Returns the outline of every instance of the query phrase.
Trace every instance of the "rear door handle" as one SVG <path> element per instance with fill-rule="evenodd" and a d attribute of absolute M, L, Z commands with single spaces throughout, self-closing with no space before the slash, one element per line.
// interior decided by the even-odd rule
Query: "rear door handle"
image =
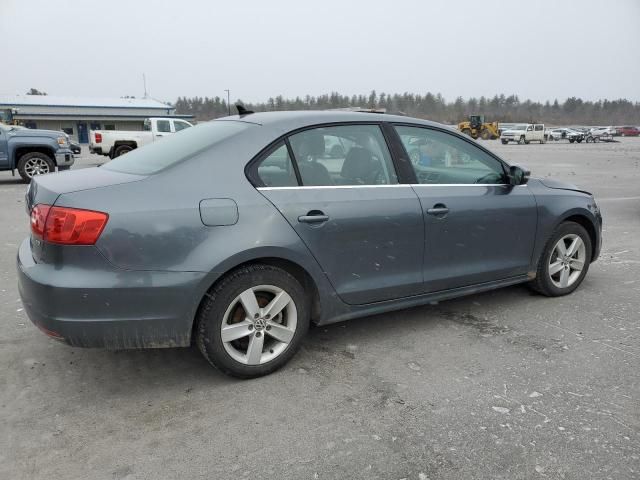
<path fill-rule="evenodd" d="M 325 222 L 329 220 L 329 216 L 318 210 L 312 210 L 306 214 L 298 217 L 298 221 L 301 223 L 307 223 L 312 224 L 321 223 Z"/>
<path fill-rule="evenodd" d="M 443 216 L 449 213 L 449 208 L 445 205 L 440 203 L 435 205 L 434 206 L 434 207 L 427 210 L 427 213 L 431 215 L 438 216 Z"/>

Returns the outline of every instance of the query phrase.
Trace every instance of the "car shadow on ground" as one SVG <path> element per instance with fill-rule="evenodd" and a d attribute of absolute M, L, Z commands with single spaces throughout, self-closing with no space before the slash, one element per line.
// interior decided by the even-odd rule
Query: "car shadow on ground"
<path fill-rule="evenodd" d="M 344 348 L 350 344 L 371 346 L 383 341 L 391 335 L 401 338 L 427 333 L 445 322 L 463 323 L 471 328 L 486 328 L 487 320 L 473 315 L 474 310 L 500 308 L 519 308 L 530 300 L 529 290 L 521 285 L 452 300 L 434 305 L 420 306 L 324 326 L 312 326 L 297 356 L 275 375 L 289 375 L 302 366 L 322 364 L 330 356 L 341 354 L 350 355 Z M 142 390 L 173 389 L 188 391 L 194 384 L 217 388 L 241 381 L 227 376 L 210 366 L 195 346 L 184 348 L 150 349 L 111 351 L 105 350 L 72 348 L 61 345 L 50 353 L 56 357 L 55 364 L 73 362 L 80 378 L 66 377 L 60 381 L 69 383 L 65 388 L 75 389 L 79 379 L 86 389 L 87 384 L 106 395 L 121 395 Z"/>
<path fill-rule="evenodd" d="M 17 175 L 14 177 L 0 177 L 0 186 L 3 185 L 24 185 L 26 189 L 27 184 Z"/>

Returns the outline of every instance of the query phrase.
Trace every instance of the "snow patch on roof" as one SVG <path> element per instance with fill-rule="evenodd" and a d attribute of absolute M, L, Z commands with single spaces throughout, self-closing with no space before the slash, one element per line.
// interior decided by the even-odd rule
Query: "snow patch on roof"
<path fill-rule="evenodd" d="M 172 106 L 151 98 L 112 98 L 90 97 L 78 97 L 31 95 L 0 95 L 0 105 L 12 106 L 27 105 L 34 105 L 76 107 L 129 108 L 163 108 L 161 109 L 173 108 Z"/>

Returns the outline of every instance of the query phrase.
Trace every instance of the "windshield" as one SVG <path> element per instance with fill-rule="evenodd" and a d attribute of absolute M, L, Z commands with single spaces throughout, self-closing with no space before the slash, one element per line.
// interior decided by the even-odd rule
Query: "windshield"
<path fill-rule="evenodd" d="M 102 168 L 119 172 L 143 175 L 153 174 L 193 156 L 207 149 L 216 144 L 250 128 L 251 124 L 231 121 L 213 121 L 200 124 L 192 128 L 189 128 L 146 146 L 132 151 L 113 160 L 106 164 Z"/>

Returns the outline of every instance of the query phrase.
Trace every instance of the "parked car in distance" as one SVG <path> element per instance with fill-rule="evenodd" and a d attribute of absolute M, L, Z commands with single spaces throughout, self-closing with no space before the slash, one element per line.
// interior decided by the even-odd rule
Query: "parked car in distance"
<path fill-rule="evenodd" d="M 616 130 L 612 127 L 593 127 L 590 131 L 590 133 L 594 134 L 600 134 L 600 135 L 604 134 L 613 135 L 614 131 Z"/>
<path fill-rule="evenodd" d="M 575 142 L 580 143 L 584 140 L 585 134 L 579 131 L 568 128 L 561 128 L 551 129 L 547 134 L 547 139 L 550 141 L 554 141 L 567 140 L 571 143 Z"/>
<path fill-rule="evenodd" d="M 254 112 L 206 122 L 167 139 L 141 148 L 101 166 L 35 178 L 26 196 L 32 234 L 18 248 L 19 291 L 28 316 L 44 333 L 74 346 L 118 348 L 167 347 L 197 345 L 207 360 L 225 373 L 245 378 L 269 374 L 293 357 L 311 322 L 321 325 L 467 295 L 524 282 L 545 296 L 567 295 L 578 287 L 601 249 L 601 214 L 591 193 L 550 178 L 530 179 L 527 169 L 509 164 L 471 139 L 443 125 L 410 117 L 356 112 Z M 430 162 L 409 162 L 409 149 L 422 144 Z M 326 147 L 341 144 L 342 156 L 327 155 Z"/>
<path fill-rule="evenodd" d="M 13 171 L 17 170 L 23 181 L 29 182 L 34 176 L 53 172 L 57 169 L 61 171 L 70 169 L 74 162 L 74 156 L 71 150 L 67 136 L 63 132 L 37 129 L 31 129 L 9 125 L 0 124 L 0 171 Z"/>
<path fill-rule="evenodd" d="M 544 124 L 525 124 L 521 125 L 517 125 L 510 129 L 503 131 L 500 136 L 502 144 L 506 144 L 512 141 L 521 144 L 528 144 L 532 141 L 536 141 L 540 143 L 545 143 L 545 131 Z"/>
<path fill-rule="evenodd" d="M 623 126 L 619 127 L 616 127 L 616 131 L 617 135 L 622 136 L 631 136 L 635 137 L 640 135 L 640 129 L 634 126 Z"/>
<path fill-rule="evenodd" d="M 172 118 L 147 118 L 144 123 L 143 131 L 92 130 L 90 131 L 89 138 L 89 152 L 107 156 L 112 159 L 119 156 L 169 135 L 193 126 L 192 124 L 184 120 Z"/>
<path fill-rule="evenodd" d="M 597 143 L 601 141 L 614 141 L 613 136 L 610 132 L 608 127 L 594 127 L 596 128 L 591 128 L 587 135 L 585 139 L 586 143 Z"/>

